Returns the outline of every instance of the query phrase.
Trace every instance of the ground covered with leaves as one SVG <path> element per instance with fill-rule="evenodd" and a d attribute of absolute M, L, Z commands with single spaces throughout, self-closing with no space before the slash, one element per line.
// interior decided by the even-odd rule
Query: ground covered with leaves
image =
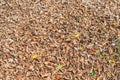
<path fill-rule="evenodd" d="M 0 0 L 0 80 L 120 80 L 120 0 Z"/>

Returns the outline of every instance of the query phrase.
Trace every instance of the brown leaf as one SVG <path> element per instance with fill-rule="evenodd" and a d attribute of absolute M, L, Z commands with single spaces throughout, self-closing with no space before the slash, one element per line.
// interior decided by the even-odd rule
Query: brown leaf
<path fill-rule="evenodd" d="M 59 74 L 55 76 L 56 80 L 58 80 L 62 78 L 62 75 L 59 75 Z"/>
<path fill-rule="evenodd" d="M 95 54 L 96 51 L 91 49 L 87 51 L 89 52 L 87 53 L 94 54 Z"/>

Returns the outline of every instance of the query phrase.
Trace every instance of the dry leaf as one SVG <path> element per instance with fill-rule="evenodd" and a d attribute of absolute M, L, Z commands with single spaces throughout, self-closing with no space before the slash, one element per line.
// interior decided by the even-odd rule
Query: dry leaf
<path fill-rule="evenodd" d="M 62 75 L 59 75 L 59 74 L 55 76 L 56 80 L 58 80 L 62 78 Z"/>
<path fill-rule="evenodd" d="M 38 58 L 38 54 L 33 54 L 32 57 L 33 59 L 37 59 Z"/>
<path fill-rule="evenodd" d="M 60 64 L 59 64 L 56 69 L 58 69 L 58 70 L 62 68 L 63 66 Z"/>
<path fill-rule="evenodd" d="M 89 51 L 88 49 L 88 53 L 93 54 L 95 54 L 95 50 L 90 49 Z"/>
<path fill-rule="evenodd" d="M 111 59 L 110 61 L 109 59 L 109 63 L 113 66 L 115 66 L 116 63 L 115 60 Z"/>
<path fill-rule="evenodd" d="M 79 38 L 80 34 L 75 34 L 74 36 L 75 38 Z"/>

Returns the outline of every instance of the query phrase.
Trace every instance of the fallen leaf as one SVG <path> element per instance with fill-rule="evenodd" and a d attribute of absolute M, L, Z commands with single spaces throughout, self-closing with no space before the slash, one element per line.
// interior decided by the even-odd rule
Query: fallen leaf
<path fill-rule="evenodd" d="M 99 54 L 100 52 L 100 50 L 96 50 L 96 53 Z"/>
<path fill-rule="evenodd" d="M 89 17 L 92 15 L 88 13 L 84 16 Z"/>
<path fill-rule="evenodd" d="M 75 38 L 79 38 L 80 34 L 75 34 L 74 36 Z"/>
<path fill-rule="evenodd" d="M 108 72 L 107 74 L 110 78 L 112 76 L 111 72 Z"/>
<path fill-rule="evenodd" d="M 0 57 L 3 53 L 2 50 L 1 52 L 0 50 Z"/>
<path fill-rule="evenodd" d="M 62 76 L 61 75 L 57 75 L 55 76 L 56 80 L 58 80 L 62 78 Z"/>
<path fill-rule="evenodd" d="M 115 60 L 111 59 L 110 61 L 109 59 L 109 65 L 110 63 L 113 67 L 116 63 Z"/>
<path fill-rule="evenodd" d="M 32 57 L 33 59 L 37 59 L 38 58 L 38 54 L 33 54 Z"/>
<path fill-rule="evenodd" d="M 56 69 L 58 69 L 58 70 L 62 68 L 63 66 L 60 64 L 59 64 Z"/>
<path fill-rule="evenodd" d="M 80 23 L 80 19 L 78 18 L 76 18 L 76 22 Z"/>
<path fill-rule="evenodd" d="M 88 53 L 93 54 L 95 54 L 95 50 L 90 49 L 89 51 L 88 49 Z"/>
<path fill-rule="evenodd" d="M 80 47 L 79 50 L 83 51 L 84 49 L 84 47 Z"/>
<path fill-rule="evenodd" d="M 119 24 L 118 22 L 114 22 L 113 24 L 116 28 Z"/>
<path fill-rule="evenodd" d="M 63 16 L 60 17 L 63 19 L 65 19 L 65 17 Z"/>
<path fill-rule="evenodd" d="M 101 60 L 102 59 L 105 59 L 107 57 L 104 55 L 100 55 Z"/>
<path fill-rule="evenodd" d="M 93 77 L 95 74 L 94 68 L 90 73 Z"/>

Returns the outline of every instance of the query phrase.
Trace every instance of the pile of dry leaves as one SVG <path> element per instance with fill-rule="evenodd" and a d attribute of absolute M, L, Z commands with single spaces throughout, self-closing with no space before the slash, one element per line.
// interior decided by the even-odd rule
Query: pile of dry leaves
<path fill-rule="evenodd" d="M 0 0 L 0 80 L 120 80 L 120 0 Z"/>

